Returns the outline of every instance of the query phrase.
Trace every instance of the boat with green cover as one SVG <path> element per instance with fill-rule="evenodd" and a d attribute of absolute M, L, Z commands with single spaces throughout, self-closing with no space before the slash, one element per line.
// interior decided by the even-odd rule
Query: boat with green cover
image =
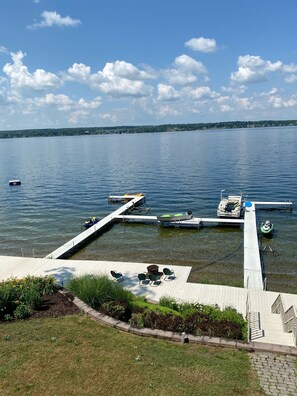
<path fill-rule="evenodd" d="M 157 217 L 158 221 L 159 221 L 162 223 L 174 222 L 188 220 L 192 218 L 193 216 L 191 211 L 187 211 L 189 212 L 183 213 L 169 214 L 165 214 L 158 216 Z"/>

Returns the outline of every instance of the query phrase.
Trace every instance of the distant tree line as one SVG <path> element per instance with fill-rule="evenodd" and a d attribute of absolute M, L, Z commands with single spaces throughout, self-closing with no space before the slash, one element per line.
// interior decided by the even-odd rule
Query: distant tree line
<path fill-rule="evenodd" d="M 99 127 L 60 128 L 56 129 L 34 129 L 18 130 L 0 131 L 0 139 L 9 138 L 42 137 L 59 136 L 93 135 L 114 134 L 141 133 L 164 132 L 175 132 L 203 130 L 224 129 L 251 128 L 276 127 L 287 126 L 297 126 L 297 120 L 265 120 L 263 121 L 231 121 L 227 122 L 205 123 L 177 124 L 152 125 L 136 126 Z"/>

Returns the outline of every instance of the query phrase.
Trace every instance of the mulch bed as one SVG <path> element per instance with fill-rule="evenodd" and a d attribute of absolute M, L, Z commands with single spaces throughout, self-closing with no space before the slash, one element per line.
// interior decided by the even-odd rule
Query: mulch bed
<path fill-rule="evenodd" d="M 73 296 L 69 293 L 63 294 L 59 292 L 52 295 L 47 295 L 42 297 L 42 305 L 38 310 L 34 310 L 31 315 L 29 319 L 64 316 L 77 314 L 81 312 L 79 308 L 73 303 Z"/>

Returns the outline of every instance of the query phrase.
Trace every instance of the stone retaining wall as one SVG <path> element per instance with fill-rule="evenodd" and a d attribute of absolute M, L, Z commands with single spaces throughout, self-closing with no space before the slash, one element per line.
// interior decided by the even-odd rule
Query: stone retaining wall
<path fill-rule="evenodd" d="M 297 348 L 288 346 L 257 342 L 251 342 L 249 343 L 241 341 L 224 339 L 220 338 L 204 336 L 200 336 L 186 335 L 186 337 L 178 333 L 154 329 L 144 328 L 140 329 L 133 327 L 128 323 L 117 320 L 101 313 L 92 308 L 76 297 L 72 300 L 74 304 L 85 313 L 97 321 L 104 324 L 126 332 L 142 336 L 169 340 L 175 342 L 186 342 L 197 343 L 203 345 L 216 346 L 234 348 L 245 350 L 249 352 L 253 352 L 257 351 L 268 352 L 297 356 Z"/>

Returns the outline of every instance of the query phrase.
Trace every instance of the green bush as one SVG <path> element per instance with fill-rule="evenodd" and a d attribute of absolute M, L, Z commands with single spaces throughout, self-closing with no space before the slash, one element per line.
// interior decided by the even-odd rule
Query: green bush
<path fill-rule="evenodd" d="M 236 310 L 231 307 L 226 308 L 224 311 L 221 311 L 218 306 L 209 306 L 198 303 L 178 302 L 173 297 L 163 296 L 160 300 L 159 305 L 156 306 L 154 310 L 157 314 L 160 313 L 160 308 L 168 310 L 167 314 L 172 315 L 173 311 L 177 315 L 181 315 L 183 319 L 183 323 L 176 323 L 172 324 L 168 323 L 169 327 L 168 330 L 175 326 L 190 334 L 197 335 L 204 335 L 228 338 L 247 340 L 247 321 Z M 148 325 L 150 321 L 153 322 L 153 326 L 159 326 L 157 328 L 163 328 L 165 323 L 170 321 L 161 317 L 153 317 L 153 320 L 147 320 L 148 313 L 146 317 L 144 316 L 145 325 Z M 132 305 L 137 305 L 134 301 Z M 162 314 L 167 313 L 163 311 Z"/>
<path fill-rule="evenodd" d="M 21 301 L 28 306 L 33 309 L 37 309 L 40 307 L 41 303 L 41 295 L 39 285 L 37 284 L 32 283 L 31 285 L 28 285 L 23 289 L 21 297 Z"/>
<path fill-rule="evenodd" d="M 23 303 L 22 303 L 18 305 L 14 311 L 14 317 L 17 319 L 23 319 L 27 318 L 31 315 L 31 311 L 29 306 L 27 304 Z"/>
<path fill-rule="evenodd" d="M 2 319 L 7 315 L 11 315 L 18 303 L 18 297 L 17 288 L 4 282 L 3 281 L 0 285 L 0 320 L 4 320 Z"/>
<path fill-rule="evenodd" d="M 40 296 L 45 295 L 54 294 L 57 290 L 57 286 L 55 278 L 52 276 L 37 277 L 35 276 L 27 276 L 21 280 L 23 284 L 23 288 L 33 288 L 37 289 L 40 295 Z"/>
<path fill-rule="evenodd" d="M 100 311 L 105 314 L 119 320 L 127 322 L 130 320 L 131 316 L 131 309 L 128 304 L 124 302 L 114 301 L 110 301 L 102 304 L 100 308 Z"/>
<path fill-rule="evenodd" d="M 139 328 L 139 329 L 144 328 L 144 320 L 143 313 L 139 312 L 134 312 L 136 313 L 132 313 L 131 320 L 130 318 L 129 322 L 132 327 Z"/>
<path fill-rule="evenodd" d="M 136 298 L 130 302 L 130 305 L 133 310 L 143 309 L 153 311 L 158 311 L 159 313 L 166 314 L 170 314 L 175 316 L 179 316 L 180 315 L 177 311 L 167 307 L 151 303 L 146 302 L 141 299 Z"/>
<path fill-rule="evenodd" d="M 5 320 L 14 316 L 14 313 L 17 307 L 23 304 L 32 308 L 35 309 L 39 307 L 41 302 L 41 296 L 47 294 L 51 294 L 57 291 L 57 287 L 55 279 L 51 276 L 40 277 L 28 276 L 20 279 L 12 278 L 0 283 L 0 320 Z M 22 306 L 19 310 L 25 310 Z"/>
<path fill-rule="evenodd" d="M 178 312 L 179 310 L 179 305 L 175 299 L 169 296 L 164 296 L 160 298 L 159 303 L 160 306 L 166 307 Z"/>

